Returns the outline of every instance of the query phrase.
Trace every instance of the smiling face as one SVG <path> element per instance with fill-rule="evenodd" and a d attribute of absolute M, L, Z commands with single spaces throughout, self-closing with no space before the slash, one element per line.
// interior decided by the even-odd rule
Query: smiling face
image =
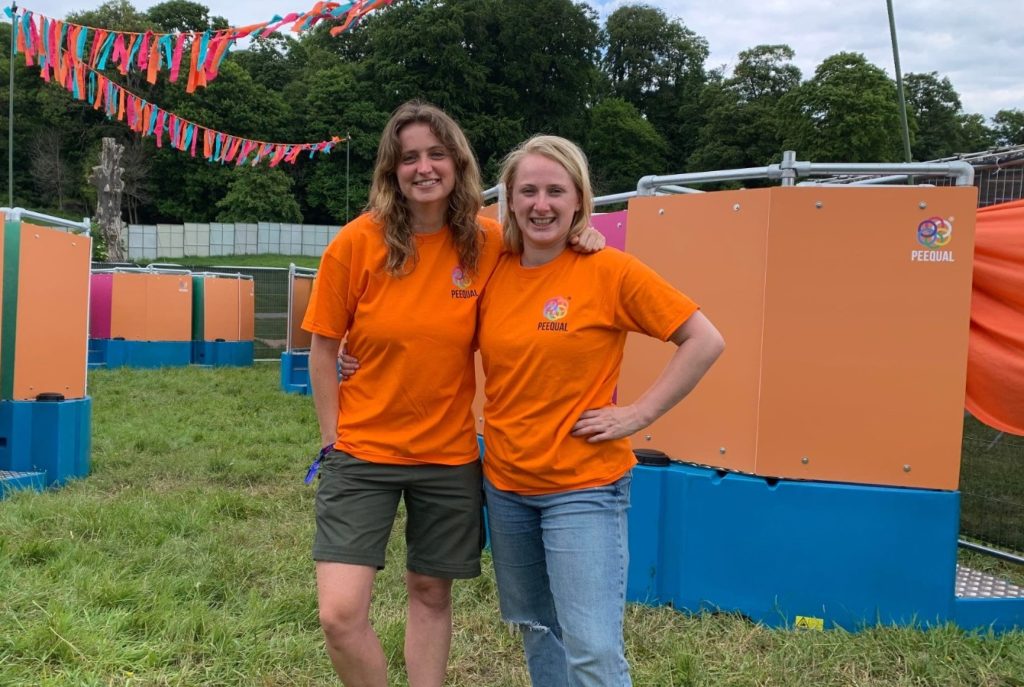
<path fill-rule="evenodd" d="M 567 238 L 577 212 L 581 207 L 579 194 L 568 171 L 559 163 L 543 155 L 533 153 L 525 155 L 516 168 L 512 186 L 510 209 L 522 234 L 524 263 L 540 264 L 556 257 L 567 246 Z"/>
<path fill-rule="evenodd" d="M 433 210 L 445 208 L 455 183 L 455 164 L 451 154 L 426 123 L 414 122 L 402 128 L 398 135 L 401 151 L 395 172 L 400 190 L 414 216 Z"/>

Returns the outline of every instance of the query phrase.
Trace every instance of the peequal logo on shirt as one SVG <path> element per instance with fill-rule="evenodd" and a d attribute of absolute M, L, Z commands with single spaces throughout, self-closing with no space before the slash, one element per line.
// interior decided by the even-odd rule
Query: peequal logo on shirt
<path fill-rule="evenodd" d="M 474 289 L 469 288 L 472 284 L 472 280 L 461 265 L 456 265 L 453 270 L 451 275 L 452 283 L 456 288 L 451 289 L 451 299 L 459 299 L 478 298 L 478 292 Z"/>
<path fill-rule="evenodd" d="M 553 331 L 564 332 L 568 331 L 568 323 L 561 321 L 568 315 L 569 305 L 569 298 L 561 296 L 556 296 L 547 300 L 544 305 L 542 311 L 544 321 L 537 322 L 537 331 Z"/>

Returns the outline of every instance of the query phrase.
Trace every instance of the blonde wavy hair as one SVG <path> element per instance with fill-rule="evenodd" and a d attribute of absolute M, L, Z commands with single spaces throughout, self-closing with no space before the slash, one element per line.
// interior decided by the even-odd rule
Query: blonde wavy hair
<path fill-rule="evenodd" d="M 501 167 L 499 183 L 504 186 L 508 202 L 511 203 L 516 174 L 519 165 L 526 156 L 532 154 L 541 155 L 561 165 L 568 173 L 573 182 L 579 197 L 580 209 L 575 213 L 566 241 L 578 235 L 590 225 L 593 195 L 587 159 L 582 150 L 573 142 L 561 137 L 546 135 L 536 135 L 522 143 L 505 157 Z M 510 208 L 505 214 L 502 222 L 505 248 L 515 253 L 523 253 L 523 235 Z"/>
<path fill-rule="evenodd" d="M 382 225 L 387 252 L 385 270 L 393 276 L 401 276 L 413 270 L 418 259 L 411 222 L 411 214 L 407 200 L 400 190 L 396 173 L 402 153 L 399 135 L 404 126 L 415 123 L 426 124 L 453 158 L 455 169 L 454 187 L 449 197 L 445 220 L 450 230 L 462 268 L 472 275 L 476 273 L 483 236 L 476 219 L 483 202 L 479 166 L 467 139 L 458 124 L 438 107 L 421 101 L 413 100 L 400 105 L 393 113 L 381 135 L 367 208 Z"/>

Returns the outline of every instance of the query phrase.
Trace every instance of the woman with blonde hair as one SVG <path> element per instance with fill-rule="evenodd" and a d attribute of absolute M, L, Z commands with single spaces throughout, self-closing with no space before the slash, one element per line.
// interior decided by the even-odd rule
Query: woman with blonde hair
<path fill-rule="evenodd" d="M 479 168 L 465 135 L 451 118 L 435 106 L 411 100 L 396 109 L 382 133 L 367 211 L 342 229 L 324 251 L 302 327 L 311 332 L 310 375 L 322 443 L 313 552 L 316 565 L 320 619 L 333 667 L 344 684 L 354 687 L 387 685 L 387 662 L 368 618 L 375 573 L 385 565 L 385 552 L 400 498 L 406 506 L 408 616 L 405 640 L 405 662 L 412 687 L 440 687 L 444 679 L 451 638 L 451 580 L 480 575 L 481 525 L 481 473 L 471 405 L 475 387 L 473 355 L 478 299 L 502 249 L 498 223 L 477 217 L 482 203 Z M 342 339 L 359 364 L 358 374 L 338 385 L 336 360 Z"/>
<path fill-rule="evenodd" d="M 622 636 L 628 553 L 626 512 L 629 506 L 630 472 L 635 460 L 627 437 L 652 423 L 686 396 L 723 351 L 723 338 L 695 304 L 636 258 L 610 248 L 581 259 L 566 247 L 589 223 L 593 197 L 585 155 L 572 141 L 552 136 L 535 136 L 508 155 L 500 173 L 509 205 L 503 224 L 507 252 L 501 256 L 480 302 L 479 341 L 486 379 L 484 484 L 494 564 L 503 618 L 521 629 L 531 682 L 538 687 L 631 685 Z M 671 341 L 677 347 L 667 367 L 641 397 L 622 407 L 612 403 L 628 331 Z"/>

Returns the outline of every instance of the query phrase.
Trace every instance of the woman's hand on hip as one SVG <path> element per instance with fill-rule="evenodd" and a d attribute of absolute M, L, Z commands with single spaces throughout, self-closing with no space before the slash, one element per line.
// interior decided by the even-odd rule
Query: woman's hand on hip
<path fill-rule="evenodd" d="M 342 381 L 346 381 L 352 377 L 359 368 L 359 363 L 358 359 L 348 353 L 347 345 L 344 345 L 338 355 L 338 364 L 340 376 Z"/>
<path fill-rule="evenodd" d="M 583 412 L 571 431 L 572 436 L 581 438 L 586 437 L 589 443 L 612 440 L 626 437 L 646 427 L 648 423 L 642 419 L 637 408 L 633 405 L 621 406 L 610 405 L 600 408 L 587 410 Z"/>

